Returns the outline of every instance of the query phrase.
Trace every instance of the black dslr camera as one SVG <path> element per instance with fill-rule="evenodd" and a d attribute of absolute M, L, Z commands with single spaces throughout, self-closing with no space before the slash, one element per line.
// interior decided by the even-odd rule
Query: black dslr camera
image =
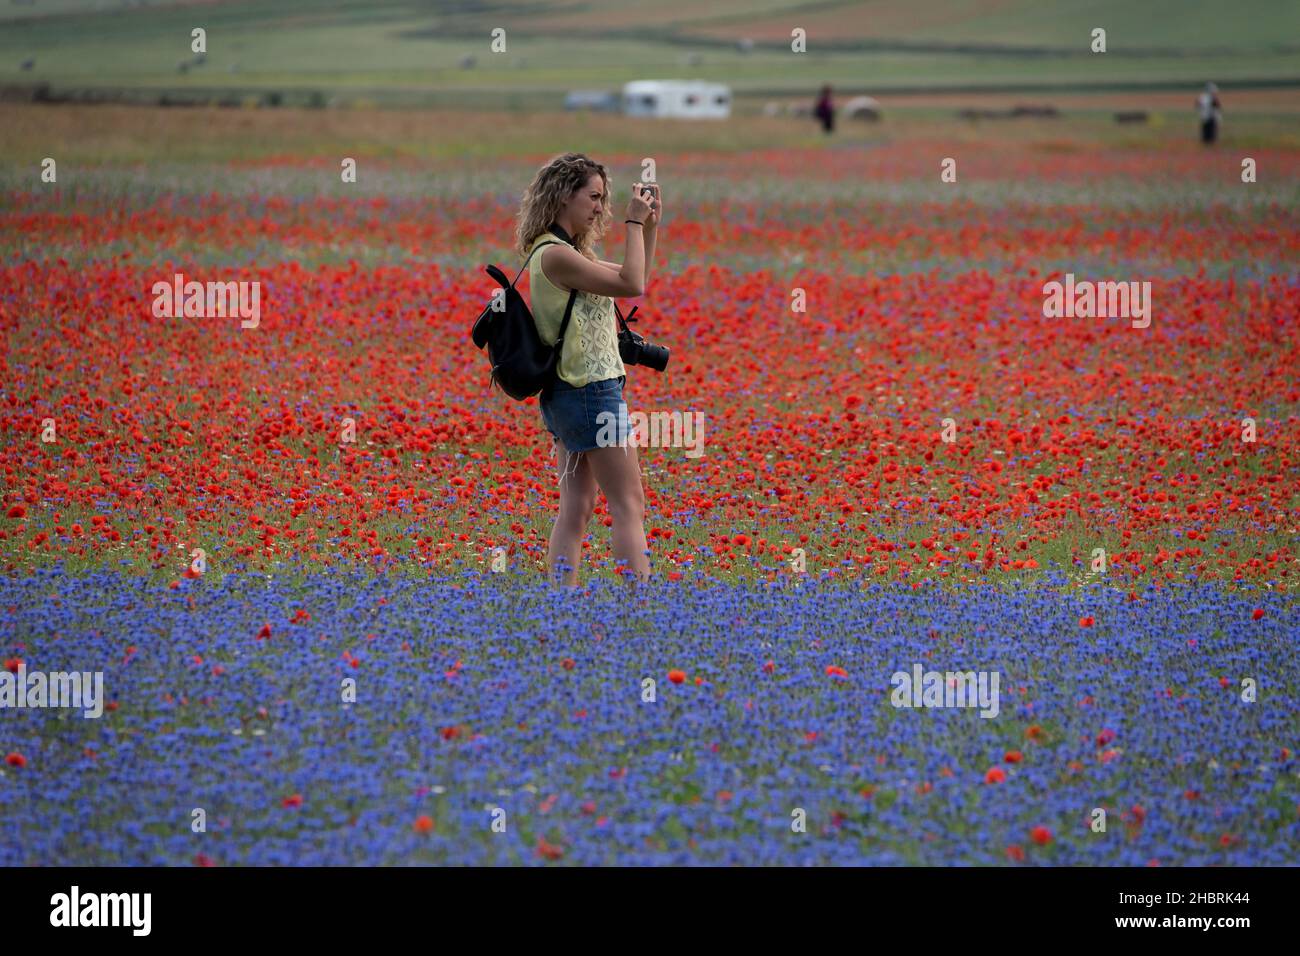
<path fill-rule="evenodd" d="M 662 373 L 665 369 L 669 358 L 669 348 L 652 344 L 643 337 L 629 328 L 628 323 L 636 321 L 633 317 L 639 306 L 634 306 L 625 319 L 615 304 L 616 312 L 621 329 L 618 334 L 618 346 L 620 357 L 625 365 L 644 365 Z"/>

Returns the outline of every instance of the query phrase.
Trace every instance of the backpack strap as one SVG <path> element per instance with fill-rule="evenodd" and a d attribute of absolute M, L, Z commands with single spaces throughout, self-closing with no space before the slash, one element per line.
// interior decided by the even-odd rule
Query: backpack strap
<path fill-rule="evenodd" d="M 554 368 L 554 378 L 559 379 L 559 368 L 563 354 L 564 338 L 577 294 L 577 289 L 572 289 L 570 294 L 556 341 L 553 347 L 557 356 Z M 550 381 L 543 389 L 543 394 L 549 397 L 553 390 L 554 381 Z"/>
<path fill-rule="evenodd" d="M 533 254 L 541 247 L 550 244 L 558 244 L 558 240 L 548 240 L 537 245 L 528 255 L 513 282 L 509 282 L 507 274 L 494 264 L 486 265 L 485 270 L 500 286 L 508 291 L 516 285 L 523 271 L 527 268 Z M 492 302 L 489 302 L 474 324 L 472 334 L 476 345 L 481 349 L 486 341 L 486 331 L 481 324 L 492 309 Z"/>
<path fill-rule="evenodd" d="M 558 377 L 558 368 L 562 355 L 564 339 L 578 291 L 576 288 L 571 290 L 556 340 L 553 346 L 557 353 L 556 368 Z M 558 239 L 548 239 L 538 243 L 530 253 L 519 273 L 516 277 L 516 283 L 522 274 L 523 269 L 527 268 L 529 260 L 536 251 L 547 245 L 554 244 L 564 244 Z"/>
<path fill-rule="evenodd" d="M 547 245 L 554 244 L 561 244 L 559 240 L 555 239 L 549 239 L 537 244 L 529 253 L 514 280 L 509 287 L 513 287 L 521 276 L 523 271 L 527 268 L 532 257 L 538 250 Z"/>
<path fill-rule="evenodd" d="M 577 294 L 577 289 L 571 290 L 555 345 L 556 348 L 562 349 L 562 345 Z"/>

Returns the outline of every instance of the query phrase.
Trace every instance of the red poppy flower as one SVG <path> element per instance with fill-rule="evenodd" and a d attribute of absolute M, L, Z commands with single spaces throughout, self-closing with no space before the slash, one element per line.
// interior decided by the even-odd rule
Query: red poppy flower
<path fill-rule="evenodd" d="M 536 855 L 548 860 L 557 860 L 563 857 L 564 853 L 562 847 L 550 843 L 543 837 L 539 836 L 537 846 L 535 851 Z"/>

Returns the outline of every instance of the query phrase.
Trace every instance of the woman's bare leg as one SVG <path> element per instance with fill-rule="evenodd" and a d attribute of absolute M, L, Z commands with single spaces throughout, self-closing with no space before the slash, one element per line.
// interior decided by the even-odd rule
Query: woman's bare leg
<path fill-rule="evenodd" d="M 590 453 L 570 454 L 558 440 L 556 444 L 560 490 L 560 509 L 550 537 L 547 560 L 549 579 L 557 580 L 561 560 L 565 565 L 563 584 L 576 587 L 581 559 L 581 539 L 594 511 L 597 493 L 597 486 L 588 458 Z"/>
<path fill-rule="evenodd" d="M 645 522 L 645 502 L 636 444 L 630 442 L 624 446 L 600 447 L 587 453 L 596 482 L 605 496 L 612 521 L 613 554 L 615 561 L 625 561 L 624 571 L 632 571 L 631 583 L 648 581 L 650 573 L 649 561 L 646 553 Z"/>

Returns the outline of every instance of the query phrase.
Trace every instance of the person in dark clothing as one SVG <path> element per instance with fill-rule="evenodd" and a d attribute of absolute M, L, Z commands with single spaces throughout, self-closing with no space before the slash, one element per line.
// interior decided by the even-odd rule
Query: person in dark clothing
<path fill-rule="evenodd" d="M 825 133 L 829 134 L 833 132 L 834 124 L 834 110 L 831 99 L 831 89 L 830 85 L 824 85 L 822 89 L 814 110 L 814 116 L 820 120 Z"/>
<path fill-rule="evenodd" d="M 1219 125 L 1222 115 L 1222 109 L 1217 93 L 1217 86 L 1211 82 L 1206 84 L 1205 89 L 1198 98 L 1197 104 L 1201 122 L 1201 141 L 1207 145 L 1215 142 Z"/>

